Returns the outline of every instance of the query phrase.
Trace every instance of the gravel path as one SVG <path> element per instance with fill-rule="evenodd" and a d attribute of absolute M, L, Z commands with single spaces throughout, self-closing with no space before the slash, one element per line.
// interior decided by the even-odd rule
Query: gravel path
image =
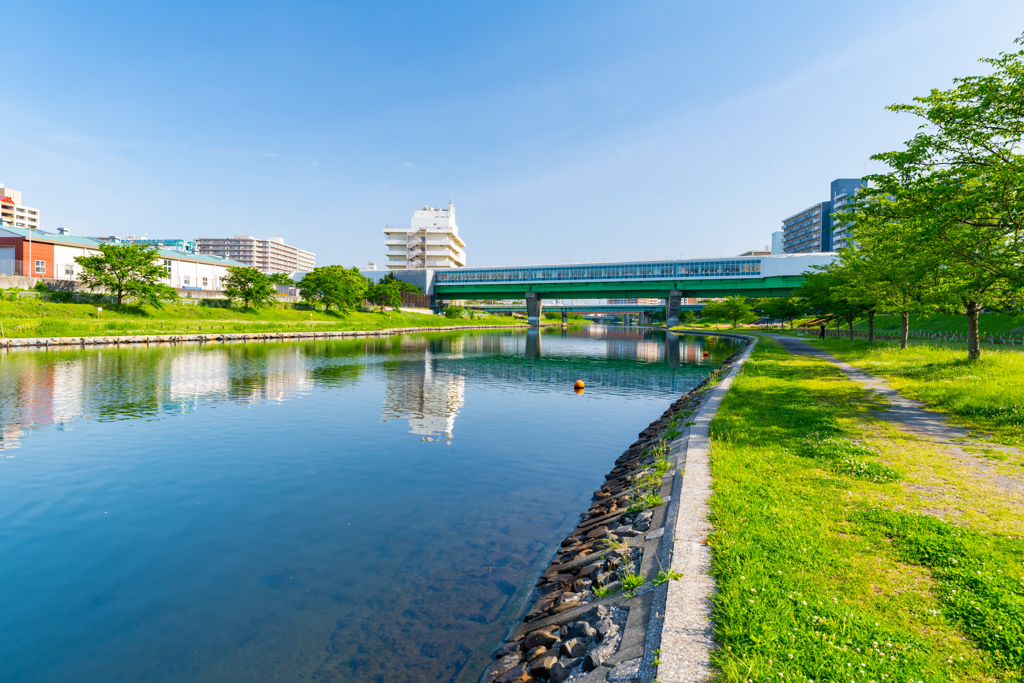
<path fill-rule="evenodd" d="M 1024 505 L 1024 479 L 1008 475 L 989 460 L 971 454 L 966 448 L 982 448 L 1000 451 L 1019 460 L 1022 451 L 1011 447 L 980 441 L 969 436 L 968 430 L 951 425 L 945 413 L 925 409 L 925 403 L 902 396 L 884 380 L 846 363 L 823 351 L 792 337 L 770 334 L 783 348 L 793 354 L 811 356 L 833 364 L 841 370 L 852 380 L 867 390 L 883 396 L 889 404 L 888 410 L 877 415 L 894 423 L 901 429 L 937 446 L 945 447 L 959 470 L 967 476 L 980 477 L 1001 489 Z"/>

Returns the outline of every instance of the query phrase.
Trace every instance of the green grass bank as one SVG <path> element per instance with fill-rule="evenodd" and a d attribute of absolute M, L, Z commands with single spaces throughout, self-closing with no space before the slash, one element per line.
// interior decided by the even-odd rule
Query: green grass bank
<path fill-rule="evenodd" d="M 925 443 L 877 417 L 881 399 L 862 390 L 830 363 L 789 353 L 769 339 L 762 339 L 737 377 L 712 424 L 713 495 L 711 500 L 713 569 L 718 585 L 714 620 L 719 643 L 713 658 L 726 681 L 918 681 L 1024 681 L 1024 552 L 1022 506 L 973 470 L 963 470 L 940 447 Z"/>
<path fill-rule="evenodd" d="M 222 308 L 197 305 L 169 305 L 162 308 L 104 305 L 101 313 L 93 304 L 58 303 L 26 298 L 13 299 L 5 298 L 0 301 L 0 323 L 6 338 L 154 335 L 197 333 L 271 333 L 276 332 L 374 330 L 418 326 L 443 326 L 494 324 L 515 324 L 521 320 L 498 316 L 479 316 L 475 319 L 461 318 L 452 319 L 441 316 L 394 311 L 341 313 L 276 307 L 260 309 Z"/>

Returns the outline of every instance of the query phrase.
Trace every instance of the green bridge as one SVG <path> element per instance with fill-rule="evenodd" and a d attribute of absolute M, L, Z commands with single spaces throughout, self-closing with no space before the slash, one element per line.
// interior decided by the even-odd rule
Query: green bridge
<path fill-rule="evenodd" d="M 836 255 L 831 253 L 682 260 L 443 269 L 423 271 L 394 271 L 397 277 L 420 285 L 438 301 L 476 299 L 525 299 L 530 323 L 539 325 L 544 300 L 579 298 L 585 299 L 654 298 L 665 299 L 666 317 L 670 325 L 677 324 L 681 308 L 686 298 L 713 298 L 737 295 L 760 297 L 787 296 L 804 282 L 803 274 L 813 266 L 830 264 Z"/>

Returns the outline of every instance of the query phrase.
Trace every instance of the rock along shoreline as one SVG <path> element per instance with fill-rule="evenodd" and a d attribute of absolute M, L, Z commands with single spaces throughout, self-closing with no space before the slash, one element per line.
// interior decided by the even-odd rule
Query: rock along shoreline
<path fill-rule="evenodd" d="M 674 523 L 672 495 L 682 477 L 691 415 L 695 415 L 708 400 L 717 383 L 740 360 L 752 341 L 750 336 L 711 334 L 705 336 L 734 338 L 744 343 L 699 385 L 671 404 L 666 411 L 639 434 L 637 439 L 617 460 L 575 529 L 565 539 L 535 585 L 519 622 L 507 633 L 506 642 L 493 653 L 495 661 L 481 674 L 480 683 L 527 683 L 538 681 L 593 683 L 609 681 L 655 681 L 658 659 L 673 550 L 673 533 L 665 527 Z"/>

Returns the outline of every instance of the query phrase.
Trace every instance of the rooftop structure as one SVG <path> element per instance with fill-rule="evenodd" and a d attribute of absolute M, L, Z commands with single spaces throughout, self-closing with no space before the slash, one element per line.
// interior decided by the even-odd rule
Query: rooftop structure
<path fill-rule="evenodd" d="M 449 202 L 448 209 L 443 209 L 427 206 L 413 213 L 412 223 L 407 226 L 384 226 L 387 265 L 388 270 L 400 270 L 420 268 L 439 269 L 464 267 L 466 263 L 465 244 L 458 234 L 453 203 Z"/>
<path fill-rule="evenodd" d="M 91 238 L 101 242 L 115 243 L 122 244 L 137 244 L 155 247 L 159 249 L 165 249 L 189 253 L 195 253 L 196 249 L 196 240 L 174 239 L 151 239 L 144 237 L 139 237 L 130 235 L 124 238 L 114 236 L 98 237 Z"/>
<path fill-rule="evenodd" d="M 196 251 L 200 254 L 206 254 L 230 258 L 268 274 L 281 273 L 308 272 L 315 268 L 315 254 L 284 243 L 283 238 L 261 239 L 250 236 L 236 236 L 228 238 L 201 238 L 196 240 Z"/>
<path fill-rule="evenodd" d="M 23 206 L 21 192 L 13 189 L 7 188 L 0 184 L 0 224 L 14 227 L 39 229 L 41 226 L 39 209 Z"/>

